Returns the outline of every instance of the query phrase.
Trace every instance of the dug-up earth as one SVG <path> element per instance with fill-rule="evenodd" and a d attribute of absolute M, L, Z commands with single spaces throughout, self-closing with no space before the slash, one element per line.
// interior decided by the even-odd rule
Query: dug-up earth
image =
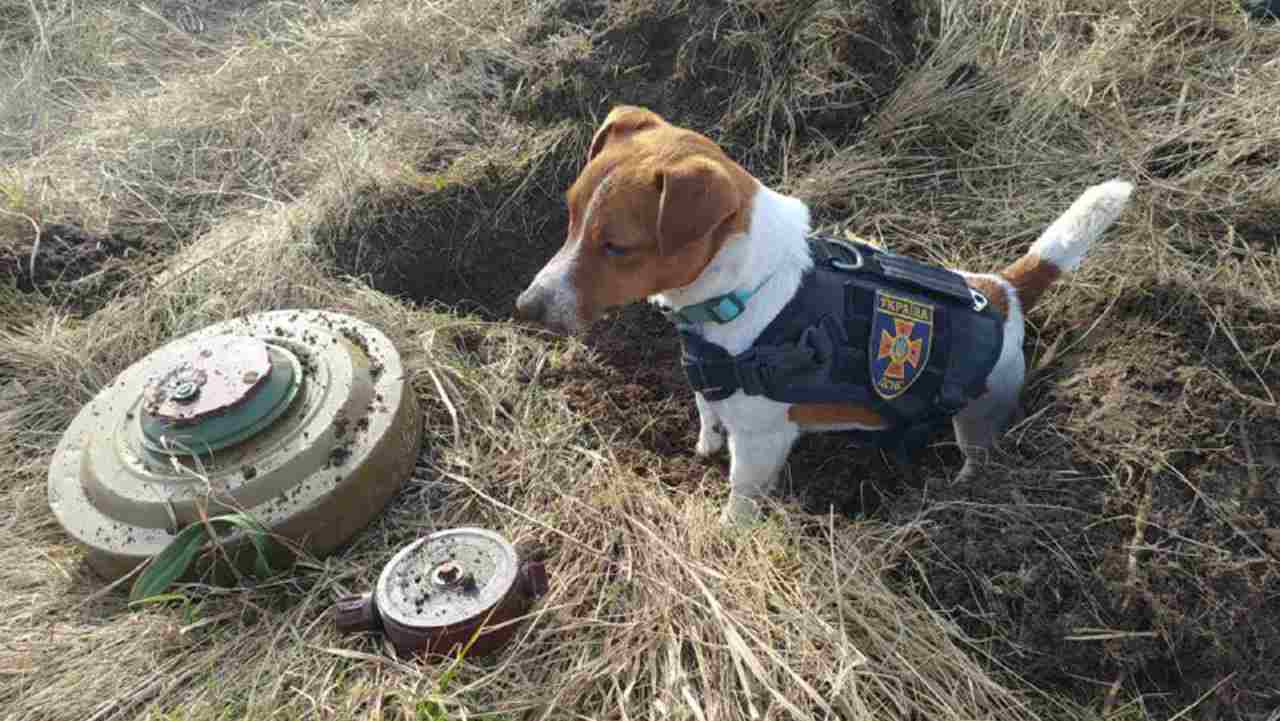
<path fill-rule="evenodd" d="M 1280 695 L 1280 23 L 1247 15 L 1231 0 L 1150 3 L 984 0 L 336 0 L 151 3 L 0 0 L 0 633 L 0 718 L 9 719 L 1207 719 L 1276 721 Z M 1063 281 L 1029 317 L 1026 419 L 1008 433 L 981 484 L 931 491 L 900 481 L 902 470 L 838 435 L 805 439 L 794 452 L 768 522 L 749 532 L 724 532 L 715 519 L 727 491 L 727 461 L 695 459 L 696 417 L 669 327 L 645 306 L 622 309 L 575 341 L 507 323 L 514 298 L 564 237 L 563 199 L 595 126 L 616 103 L 642 104 L 709 135 L 765 182 L 809 200 L 822 230 L 854 233 L 919 258 L 982 271 L 1010 262 L 1089 184 L 1120 175 L 1137 184 L 1132 206 L 1075 275 Z M 417 471 L 379 518 L 339 552 L 242 585 L 181 584 L 165 603 L 129 606 L 126 589 L 97 580 L 47 509 L 46 466 L 63 430 L 81 405 L 159 343 L 229 317 L 294 306 L 350 312 L 382 328 L 399 346 L 428 418 Z M 376 637 L 338 637 L 328 613 L 338 596 L 369 589 L 392 550 L 432 529 L 479 524 L 546 548 L 552 588 L 501 655 L 444 666 L 401 660 Z M 948 432 L 918 459 L 924 476 L 950 478 L 961 462 Z"/>

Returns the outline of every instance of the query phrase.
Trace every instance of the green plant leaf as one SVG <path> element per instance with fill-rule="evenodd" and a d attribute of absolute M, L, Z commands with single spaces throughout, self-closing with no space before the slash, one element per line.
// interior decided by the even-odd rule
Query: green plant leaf
<path fill-rule="evenodd" d="M 255 572 L 259 577 L 263 578 L 273 575 L 274 571 L 270 565 L 267 545 L 269 541 L 268 531 L 254 518 L 242 513 L 233 513 L 224 515 L 211 519 L 211 523 L 224 523 L 235 526 L 244 532 L 246 536 L 254 546 L 257 553 L 254 560 Z"/>
<path fill-rule="evenodd" d="M 185 573 L 198 554 L 205 541 L 209 540 L 205 523 L 194 523 L 181 530 L 170 544 L 152 558 L 148 566 L 135 581 L 130 594 L 131 604 L 159 595 L 171 584 Z M 264 578 L 274 574 L 268 559 L 267 543 L 269 539 L 267 530 L 253 518 L 243 513 L 231 513 L 209 519 L 208 526 L 213 528 L 216 534 L 219 526 L 232 526 L 242 530 L 256 550 L 254 565 L 256 575 Z"/>
<path fill-rule="evenodd" d="M 189 526 L 180 531 L 169 545 L 151 559 L 146 569 L 138 577 L 133 584 L 130 595 L 131 604 L 159 594 L 184 573 L 196 556 L 207 534 L 203 524 L 197 523 Z"/>

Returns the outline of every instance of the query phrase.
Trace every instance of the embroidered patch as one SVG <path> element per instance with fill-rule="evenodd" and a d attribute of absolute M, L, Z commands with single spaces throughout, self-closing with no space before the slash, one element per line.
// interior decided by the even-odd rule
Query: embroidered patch
<path fill-rule="evenodd" d="M 870 344 L 870 368 L 873 387 L 882 398 L 889 400 L 904 394 L 917 379 L 929 360 L 934 322 L 934 305 L 877 290 L 875 295 Z"/>

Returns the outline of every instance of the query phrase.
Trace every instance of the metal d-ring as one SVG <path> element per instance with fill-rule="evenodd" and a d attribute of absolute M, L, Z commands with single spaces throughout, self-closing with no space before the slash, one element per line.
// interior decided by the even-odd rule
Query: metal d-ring
<path fill-rule="evenodd" d="M 975 312 L 980 312 L 986 308 L 989 302 L 986 296 L 982 293 L 975 289 L 970 288 L 970 292 L 973 298 Z"/>
<path fill-rule="evenodd" d="M 841 240 L 832 238 L 834 239 L 828 239 L 828 242 L 846 249 L 853 254 L 856 259 L 856 263 L 849 263 L 832 258 L 830 263 L 833 268 L 844 271 L 851 271 L 859 269 L 864 265 L 862 253 L 853 246 Z"/>

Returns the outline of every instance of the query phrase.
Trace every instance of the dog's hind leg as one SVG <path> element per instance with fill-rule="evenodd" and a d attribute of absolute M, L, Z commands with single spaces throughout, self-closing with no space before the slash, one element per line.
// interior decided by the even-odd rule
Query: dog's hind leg
<path fill-rule="evenodd" d="M 953 423 L 957 441 L 965 455 L 965 462 L 955 480 L 956 484 L 967 483 L 977 480 L 988 460 L 989 455 L 996 441 L 1016 416 L 1019 399 L 1016 389 L 1011 393 L 991 393 L 977 400 L 954 418 Z"/>
<path fill-rule="evenodd" d="M 728 441 L 731 456 L 730 469 L 731 490 L 729 499 L 721 514 L 721 523 L 728 525 L 734 525 L 754 521 L 758 515 L 757 499 L 766 495 L 774 488 L 780 472 L 799 434 L 795 427 L 785 427 L 777 431 L 761 433 L 738 433 L 730 429 Z"/>
<path fill-rule="evenodd" d="M 709 457 L 721 451 L 725 444 L 725 430 L 723 425 L 708 401 L 700 393 L 695 395 L 699 418 L 699 433 L 695 451 L 699 457 Z"/>
<path fill-rule="evenodd" d="M 1019 324 L 1018 332 L 1008 333 L 1013 338 L 1006 338 L 1006 346 L 988 382 L 988 392 L 960 411 L 952 420 L 957 442 L 965 455 L 965 463 L 955 480 L 956 484 L 976 481 L 986 463 L 990 452 L 998 438 L 1020 414 L 1020 396 L 1025 376 L 1025 363 L 1021 347 L 1022 335 Z"/>

